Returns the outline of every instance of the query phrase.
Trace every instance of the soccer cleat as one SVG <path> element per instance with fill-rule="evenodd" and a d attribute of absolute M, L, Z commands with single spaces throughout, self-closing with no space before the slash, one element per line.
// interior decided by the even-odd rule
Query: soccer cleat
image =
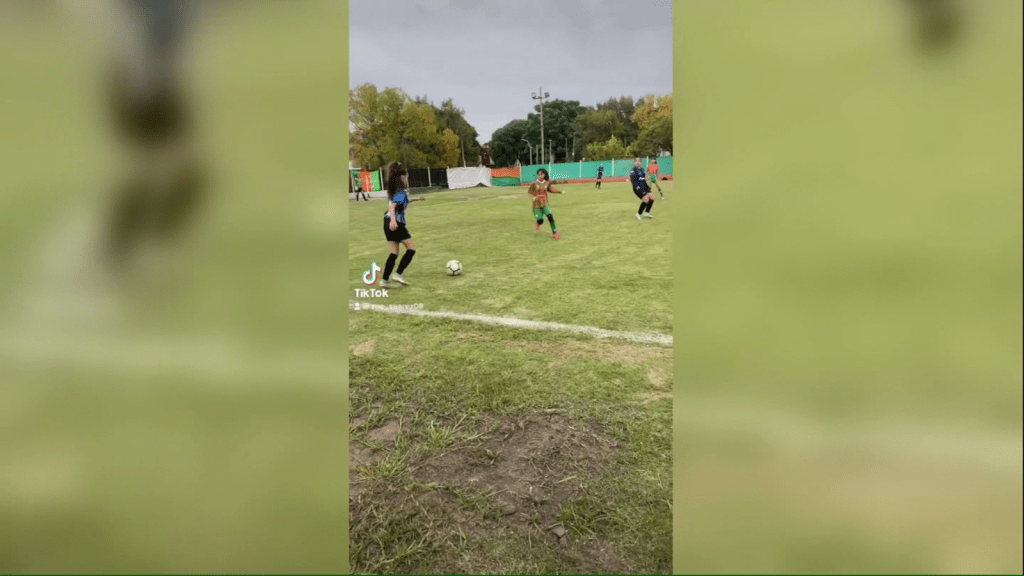
<path fill-rule="evenodd" d="M 646 213 L 645 212 L 644 217 L 649 218 L 653 218 L 653 217 L 650 213 Z"/>
<path fill-rule="evenodd" d="M 541 224 L 536 224 L 535 227 L 535 231 L 539 231 L 541 228 Z"/>
<path fill-rule="evenodd" d="M 394 281 L 406 286 L 410 285 L 409 284 L 404 278 L 401 274 L 396 273 L 393 277 Z"/>
<path fill-rule="evenodd" d="M 642 216 L 638 213 L 637 212 L 636 217 L 638 221 L 642 220 Z"/>
<path fill-rule="evenodd" d="M 560 237 L 558 233 L 556 232 L 554 233 L 553 234 L 553 239 L 560 239 Z"/>
<path fill-rule="evenodd" d="M 380 283 L 380 287 L 383 288 L 389 288 L 390 286 L 390 284 L 388 280 L 384 280 L 382 279 Z"/>

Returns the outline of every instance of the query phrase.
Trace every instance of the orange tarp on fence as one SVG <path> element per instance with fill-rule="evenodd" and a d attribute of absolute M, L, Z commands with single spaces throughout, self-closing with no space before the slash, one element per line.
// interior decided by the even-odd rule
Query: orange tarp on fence
<path fill-rule="evenodd" d="M 509 168 L 491 168 L 491 178 L 509 177 L 520 178 L 520 171 L 519 167 L 513 167 Z"/>

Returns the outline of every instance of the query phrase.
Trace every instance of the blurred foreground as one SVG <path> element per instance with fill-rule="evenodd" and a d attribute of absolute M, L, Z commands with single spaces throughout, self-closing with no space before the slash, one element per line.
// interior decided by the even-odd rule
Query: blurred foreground
<path fill-rule="evenodd" d="M 676 72 L 686 104 L 676 131 L 685 141 L 679 188 L 687 197 L 677 229 L 676 289 L 680 343 L 676 353 L 675 572 L 1022 573 L 1021 354 L 1021 3 L 1004 0 L 961 3 L 955 31 L 943 12 L 918 12 L 910 1 L 771 2 L 676 2 Z"/>
<path fill-rule="evenodd" d="M 187 212 L 182 228 L 166 242 L 149 246 L 141 235 L 128 243 L 144 255 L 120 278 L 103 265 L 115 203 L 128 174 L 149 182 L 174 181 L 175 151 L 186 147 L 129 145 L 111 123 L 110 48 L 120 32 L 103 19 L 108 3 L 4 2 L 0 16 L 0 406 L 0 572 L 339 572 L 345 569 L 344 412 L 346 404 L 343 299 L 328 293 L 328 286 L 344 284 L 344 162 L 345 4 L 330 1 L 209 3 L 180 71 L 193 101 L 194 147 L 209 177 L 202 209 Z M 129 211 L 124 222 L 133 226 L 143 220 Z"/>

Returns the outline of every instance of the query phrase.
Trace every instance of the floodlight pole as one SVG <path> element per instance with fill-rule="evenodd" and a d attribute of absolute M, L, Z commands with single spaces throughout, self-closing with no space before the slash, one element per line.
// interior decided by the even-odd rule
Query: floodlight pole
<path fill-rule="evenodd" d="M 527 143 L 530 153 L 530 163 L 532 166 L 533 162 L 533 148 L 529 141 L 524 138 L 521 138 L 521 140 Z"/>
<path fill-rule="evenodd" d="M 532 98 L 536 100 L 540 100 L 541 135 L 540 150 L 540 156 L 539 161 L 542 165 L 544 162 L 544 149 L 543 104 L 544 99 L 550 97 L 549 93 L 543 92 L 540 88 L 537 93 L 532 93 Z"/>

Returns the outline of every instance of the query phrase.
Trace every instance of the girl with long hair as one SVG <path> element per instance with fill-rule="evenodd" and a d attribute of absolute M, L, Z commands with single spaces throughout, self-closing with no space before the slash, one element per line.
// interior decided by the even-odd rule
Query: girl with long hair
<path fill-rule="evenodd" d="M 381 286 L 388 287 L 398 257 L 400 244 L 405 246 L 406 250 L 395 272 L 393 280 L 398 283 L 404 285 L 410 284 L 403 278 L 403 273 L 412 260 L 416 252 L 411 236 L 406 226 L 406 215 L 409 203 L 413 201 L 422 200 L 422 198 L 410 199 L 407 192 L 408 184 L 408 172 L 399 162 L 392 162 L 385 169 L 387 181 L 388 207 L 384 215 L 383 228 L 390 252 L 383 271 Z"/>

